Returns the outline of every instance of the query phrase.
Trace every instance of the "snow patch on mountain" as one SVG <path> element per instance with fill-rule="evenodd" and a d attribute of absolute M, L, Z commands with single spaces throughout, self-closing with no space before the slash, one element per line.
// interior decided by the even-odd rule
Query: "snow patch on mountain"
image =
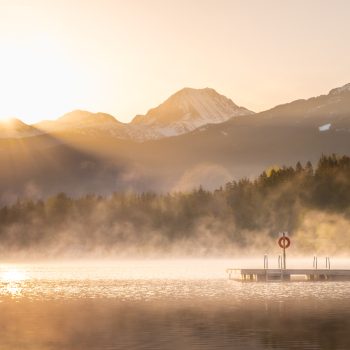
<path fill-rule="evenodd" d="M 321 126 L 318 127 L 320 128 L 318 128 L 320 132 L 326 131 L 330 130 L 331 126 L 331 123 L 326 123 L 328 124 L 325 124 Z"/>
<path fill-rule="evenodd" d="M 141 141 L 179 135 L 192 131 L 206 124 L 212 124 L 221 123 L 233 117 L 250 115 L 254 113 L 245 108 L 237 106 L 232 100 L 218 93 L 213 89 L 209 88 L 201 89 L 184 88 L 173 95 L 163 103 L 157 107 L 152 109 L 145 115 L 136 116 L 132 122 L 128 131 L 131 138 Z"/>

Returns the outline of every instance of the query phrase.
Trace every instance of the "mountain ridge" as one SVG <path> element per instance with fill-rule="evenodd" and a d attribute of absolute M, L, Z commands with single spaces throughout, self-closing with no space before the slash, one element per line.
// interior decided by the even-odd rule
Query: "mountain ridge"
<path fill-rule="evenodd" d="M 176 92 L 158 106 L 150 109 L 146 115 L 136 115 L 130 123 L 123 123 L 113 116 L 106 113 L 94 113 L 82 110 L 75 110 L 64 115 L 55 120 L 46 120 L 32 125 L 43 133 L 71 132 L 84 135 L 91 134 L 96 135 L 106 133 L 106 135 L 117 138 L 134 140 L 140 142 L 152 139 L 157 139 L 171 136 L 175 136 L 186 133 L 206 124 L 219 123 L 234 117 L 242 115 L 248 116 L 255 113 L 243 107 L 238 106 L 230 99 L 211 88 L 197 89 L 186 87 Z"/>
<path fill-rule="evenodd" d="M 88 136 L 106 136 L 140 142 L 182 135 L 198 129 L 203 129 L 206 125 L 223 123 L 232 118 L 247 117 L 246 122 L 259 124 L 268 122 L 276 124 L 285 123 L 289 124 L 300 123 L 319 123 L 318 127 L 327 124 L 334 128 L 334 121 L 344 126 L 340 121 L 341 117 L 346 117 L 350 109 L 350 104 L 346 102 L 350 92 L 350 82 L 340 87 L 330 90 L 328 94 L 318 96 L 307 99 L 300 99 L 276 106 L 268 110 L 257 113 L 252 112 L 245 108 L 237 106 L 232 100 L 218 93 L 212 88 L 195 89 L 186 87 L 176 92 L 158 106 L 150 109 L 145 115 L 136 115 L 130 123 L 123 123 L 110 114 L 100 112 L 96 113 L 82 110 L 77 110 L 67 113 L 56 120 L 44 121 L 31 125 L 23 123 L 13 127 L 14 130 L 10 131 L 11 128 L 0 127 L 0 137 L 5 138 L 11 137 L 18 138 L 31 136 L 43 133 L 54 133 L 68 132 Z"/>
<path fill-rule="evenodd" d="M 0 166 L 2 170 L 0 174 L 0 202 L 34 193 L 45 196 L 61 191 L 78 195 L 94 192 L 103 194 L 119 191 L 131 190 L 136 192 L 151 191 L 169 192 L 174 191 L 189 190 L 200 185 L 208 189 L 215 189 L 233 179 L 253 178 L 266 169 L 274 165 L 295 165 L 296 161 L 307 162 L 316 162 L 322 154 L 331 154 L 350 155 L 350 92 L 345 88 L 334 94 L 323 95 L 305 100 L 299 100 L 262 112 L 248 116 L 238 116 L 221 123 L 204 125 L 192 131 L 173 137 L 166 137 L 138 142 L 129 138 L 115 137 L 104 130 L 84 133 L 76 133 L 69 130 L 57 133 L 11 140 L 0 139 Z"/>
<path fill-rule="evenodd" d="M 0 120 L 0 138 L 15 138 L 30 137 L 35 136 L 40 134 L 40 131 L 38 130 L 33 126 L 29 125 L 25 123 L 19 119 L 14 117 L 13 117 L 2 120 Z"/>

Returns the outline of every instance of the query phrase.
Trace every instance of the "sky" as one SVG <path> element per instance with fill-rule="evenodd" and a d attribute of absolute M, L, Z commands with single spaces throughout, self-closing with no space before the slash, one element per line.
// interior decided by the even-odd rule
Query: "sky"
<path fill-rule="evenodd" d="M 183 87 L 203 88 L 210 87 L 232 99 L 237 104 L 255 111 L 261 111 L 282 103 L 327 93 L 331 89 L 350 82 L 350 20 L 350 1 L 342 0 L 112 0 L 0 0 L 0 117 L 17 117 L 30 124 L 43 119 L 54 119 L 74 109 L 80 109 L 110 113 L 122 122 L 128 122 L 137 114 L 144 114 Z"/>

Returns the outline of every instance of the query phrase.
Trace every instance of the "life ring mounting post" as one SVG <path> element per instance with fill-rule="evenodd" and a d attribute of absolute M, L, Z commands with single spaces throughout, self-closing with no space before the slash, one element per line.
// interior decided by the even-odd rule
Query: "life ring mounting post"
<path fill-rule="evenodd" d="M 291 242 L 290 238 L 286 236 L 286 232 L 283 232 L 281 237 L 279 238 L 278 243 L 279 247 L 283 249 L 283 256 L 282 267 L 285 271 L 286 267 L 286 249 L 290 247 L 291 243 Z"/>

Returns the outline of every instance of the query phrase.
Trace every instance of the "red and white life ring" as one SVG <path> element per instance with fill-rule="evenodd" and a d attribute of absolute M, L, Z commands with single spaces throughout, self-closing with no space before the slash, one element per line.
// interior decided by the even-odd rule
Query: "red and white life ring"
<path fill-rule="evenodd" d="M 278 240 L 278 245 L 282 248 L 286 249 L 290 246 L 291 242 L 289 238 L 284 236 L 282 237 Z"/>

